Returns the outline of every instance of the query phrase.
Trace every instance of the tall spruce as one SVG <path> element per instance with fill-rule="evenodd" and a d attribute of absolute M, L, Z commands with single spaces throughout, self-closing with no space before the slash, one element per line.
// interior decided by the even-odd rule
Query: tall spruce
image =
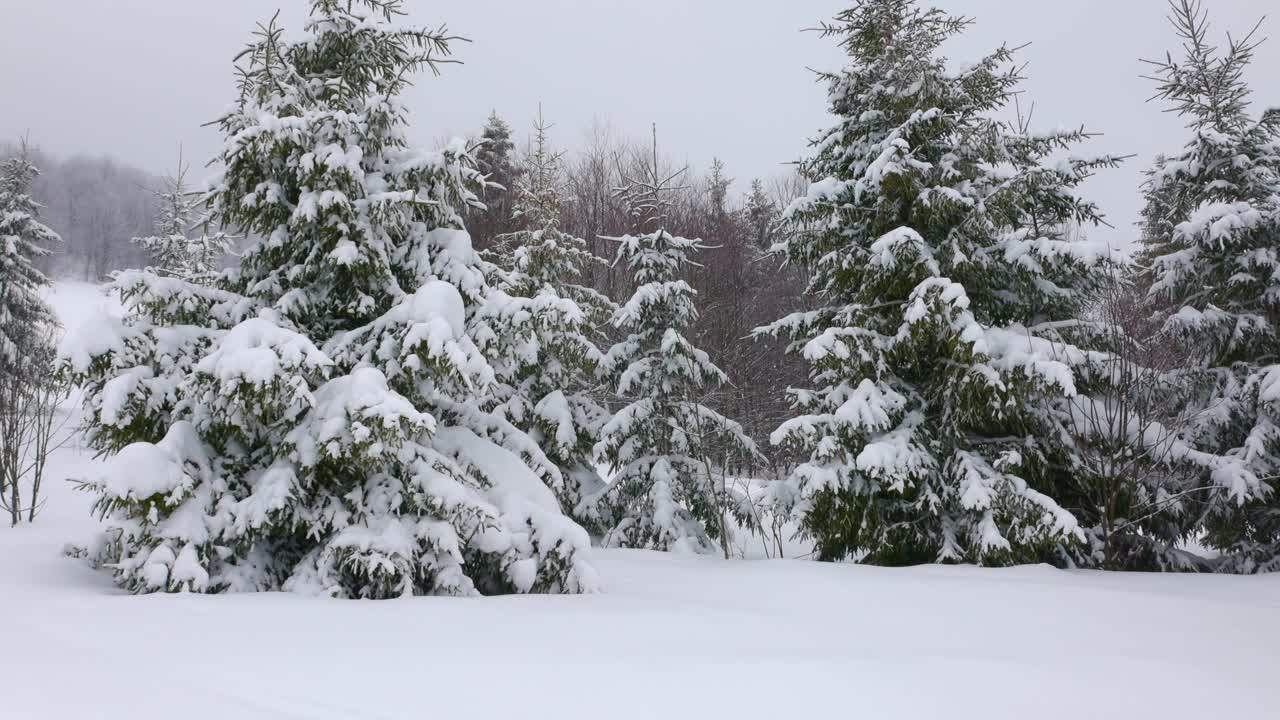
<path fill-rule="evenodd" d="M 413 72 L 451 62 L 447 31 L 399 27 L 400 0 L 312 0 L 310 18 L 298 39 L 287 39 L 273 20 L 240 57 L 240 103 L 217 123 L 225 138 L 212 205 L 215 221 L 263 238 L 208 286 L 146 272 L 124 273 L 115 282 L 131 310 L 124 322 L 105 322 L 63 349 L 68 371 L 87 386 L 88 438 L 111 459 L 88 484 L 107 529 L 96 555 L 130 591 L 228 591 L 280 589 L 369 599 L 404 595 L 581 591 L 595 585 L 586 531 L 564 517 L 548 485 L 558 485 L 558 472 L 526 434 L 480 407 L 495 373 L 473 340 L 471 326 L 491 292 L 462 222 L 462 209 L 476 205 L 483 180 L 461 142 L 435 153 L 411 148 L 405 136 L 408 115 L 399 98 Z"/>
<path fill-rule="evenodd" d="M 1265 110 L 1255 118 L 1250 112 L 1251 89 L 1243 77 L 1258 47 L 1257 28 L 1219 48 L 1210 40 L 1208 18 L 1198 0 L 1173 0 L 1171 19 L 1183 43 L 1182 54 L 1153 62 L 1160 98 L 1186 122 L 1193 135 L 1179 153 L 1162 156 L 1148 176 L 1144 217 L 1144 257 L 1150 301 L 1162 322 L 1165 341 L 1190 350 L 1189 368 L 1177 374 L 1190 386 L 1195 413 L 1182 435 L 1207 456 L 1203 469 L 1179 492 L 1177 512 L 1184 535 L 1198 534 L 1202 518 L 1208 524 L 1208 543 L 1224 554 L 1219 567 L 1240 572 L 1280 571 L 1280 500 L 1272 489 L 1280 479 L 1280 108 Z"/>
<path fill-rule="evenodd" d="M 778 210 L 777 206 L 769 197 L 765 191 L 762 181 L 758 179 L 754 179 L 751 184 L 744 211 L 745 218 L 751 232 L 750 238 L 755 249 L 760 250 L 767 250 L 773 244 L 770 240 L 771 233 L 777 221 Z"/>
<path fill-rule="evenodd" d="M 24 383 L 29 381 L 32 373 L 47 373 L 49 328 L 57 326 L 56 319 L 41 294 L 50 282 L 34 265 L 34 261 L 49 252 L 49 246 L 59 241 L 58 235 L 39 220 L 40 205 L 30 196 L 31 186 L 39 173 L 24 145 L 17 154 L 0 162 L 0 382 Z"/>
<path fill-rule="evenodd" d="M 52 394 L 48 376 L 54 363 L 53 336 L 59 323 L 42 295 L 50 283 L 32 262 L 47 253 L 49 246 L 59 241 L 58 235 L 39 220 L 39 206 L 29 192 L 38 172 L 24 143 L 17 154 L 0 162 L 0 508 L 7 510 L 11 524 L 17 525 L 25 514 L 29 522 L 35 518 L 38 504 L 37 494 L 47 458 L 55 404 L 62 397 Z M 30 488 L 23 488 L 29 478 Z"/>
<path fill-rule="evenodd" d="M 795 313 L 757 332 L 790 337 L 792 350 L 810 362 L 813 388 L 791 391 L 799 416 L 779 427 L 772 440 L 808 456 L 774 492 L 777 502 L 794 513 L 822 559 L 852 558 L 881 565 L 963 560 L 991 565 L 1056 558 L 1084 538 L 1077 520 L 1054 496 L 1073 481 L 1074 448 L 1064 407 L 1093 356 L 1069 344 L 1085 304 L 1102 280 L 1107 249 L 1069 236 L 1070 225 L 1099 222 L 1099 210 L 1074 192 L 1095 169 L 1116 164 L 1116 158 L 1081 159 L 1067 152 L 1089 136 L 1081 129 L 1030 133 L 1023 122 L 1006 122 L 1022 76 L 1006 46 L 966 67 L 950 67 L 938 49 L 972 22 L 907 0 L 861 0 L 822 27 L 822 35 L 836 39 L 850 58 L 844 71 L 824 74 L 836 124 L 818 137 L 802 171 L 817 181 L 785 211 L 778 252 L 808 271 L 812 310 Z"/>
<path fill-rule="evenodd" d="M 484 206 L 472 210 L 469 224 L 478 248 L 489 249 L 501 236 L 514 231 L 520 227 L 520 220 L 514 213 L 514 197 L 521 173 L 510 126 L 495 110 L 491 112 L 482 131 L 478 144 L 474 152 L 477 167 L 485 176 L 485 185 L 480 194 Z"/>
<path fill-rule="evenodd" d="M 564 483 L 556 490 L 565 509 L 572 510 L 604 485 L 593 463 L 593 449 L 608 412 L 594 396 L 599 395 L 596 373 L 601 354 L 597 344 L 605 339 L 603 329 L 616 307 L 606 296 L 580 282 L 583 272 L 604 261 L 588 251 L 585 241 L 567 233 L 560 228 L 561 207 L 565 200 L 562 155 L 552 148 L 548 134 L 550 127 L 538 113 L 531 150 L 525 160 L 514 188 L 514 216 L 526 228 L 500 237 L 491 255 L 497 265 L 496 294 L 484 311 L 489 327 L 480 345 L 498 358 L 495 362 L 494 411 L 528 433 L 560 471 Z"/>
<path fill-rule="evenodd" d="M 721 453 L 754 454 L 755 446 L 738 425 L 700 402 L 709 392 L 729 382 L 724 373 L 683 335 L 697 320 L 696 293 L 680 275 L 694 264 L 690 256 L 705 247 L 700 240 L 675 236 L 667 230 L 668 196 L 683 170 L 666 177 L 660 168 L 655 134 L 653 157 L 643 165 L 643 177 L 628 180 L 619 193 L 627 200 L 638 233 L 609 239 L 619 244 L 615 263 L 626 267 L 632 275 L 634 294 L 615 312 L 611 323 L 626 336 L 611 347 L 601 362 L 601 372 L 624 405 L 604 426 L 595 453 L 614 470 L 609 486 L 584 503 L 582 514 L 598 522 L 606 545 L 688 552 L 715 552 L 718 548 L 728 556 L 733 521 L 748 521 L 744 499 L 735 495 L 715 469 Z"/>

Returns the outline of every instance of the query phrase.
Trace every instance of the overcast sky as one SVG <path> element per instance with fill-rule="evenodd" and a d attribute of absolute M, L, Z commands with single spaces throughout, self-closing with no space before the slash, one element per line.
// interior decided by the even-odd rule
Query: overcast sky
<path fill-rule="evenodd" d="M 849 4 L 840 0 L 407 0 L 413 23 L 448 26 L 473 42 L 456 47 L 463 65 L 447 68 L 443 78 L 422 77 L 410 95 L 415 139 L 429 145 L 442 136 L 474 134 L 494 108 L 523 136 L 541 101 L 559 144 L 572 148 L 597 119 L 638 138 L 656 121 L 664 151 L 701 169 L 719 155 L 742 191 L 751 177 L 773 175 L 805 152 L 806 140 L 826 124 L 824 91 L 806 68 L 839 68 L 842 56 L 832 42 L 802 31 Z M 253 26 L 279 8 L 287 29 L 296 30 L 306 13 L 306 0 L 0 0 L 0 138 L 27 133 L 43 149 L 61 154 L 102 152 L 161 174 L 174 167 L 180 142 L 188 159 L 204 161 L 215 153 L 219 140 L 214 130 L 201 127 L 235 99 L 231 59 L 249 38 Z M 1176 149 L 1186 137 L 1178 120 L 1145 101 L 1153 92 L 1139 59 L 1159 56 L 1176 41 L 1163 18 L 1166 0 L 935 0 L 939 7 L 976 18 L 973 29 L 946 49 L 955 61 L 973 59 L 1002 43 L 1031 43 L 1021 54 L 1028 66 L 1027 98 L 1035 101 L 1037 126 L 1079 126 L 1106 134 L 1093 143 L 1093 150 L 1137 155 L 1121 170 L 1108 172 L 1088 186 L 1119 230 L 1107 234 L 1123 241 L 1138 213 L 1141 172 L 1157 152 Z M 1275 0 L 1206 0 L 1218 35 L 1250 28 Z M 1251 77 L 1257 105 L 1280 105 L 1279 38 L 1263 46 Z M 1280 17 L 1263 26 L 1267 33 L 1280 36 Z"/>

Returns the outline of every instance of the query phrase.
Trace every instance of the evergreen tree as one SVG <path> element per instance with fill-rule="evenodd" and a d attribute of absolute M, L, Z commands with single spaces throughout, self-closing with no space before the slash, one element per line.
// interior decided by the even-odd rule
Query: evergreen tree
<path fill-rule="evenodd" d="M 47 246 L 59 241 L 57 234 L 39 221 L 39 206 L 30 195 L 30 189 L 38 173 L 24 146 L 18 154 L 0 162 L 0 382 L 21 384 L 30 380 L 32 373 L 46 373 L 48 329 L 57 325 L 56 317 L 41 296 L 41 291 L 48 286 L 48 280 L 33 264 L 33 260 L 48 253 Z"/>
<path fill-rule="evenodd" d="M 19 524 L 24 514 L 33 522 L 39 504 L 38 495 L 52 437 L 54 409 L 63 398 L 58 385 L 49 380 L 54 361 L 53 335 L 59 323 L 41 295 L 49 281 L 33 264 L 33 260 L 48 253 L 47 246 L 60 241 L 58 235 L 38 220 L 40 207 L 29 194 L 38 172 L 24 143 L 17 154 L 0 162 L 0 508 L 7 510 L 12 525 Z"/>
<path fill-rule="evenodd" d="M 519 218 L 514 215 L 513 195 L 520 178 L 520 169 L 518 165 L 510 126 L 495 111 L 491 112 L 481 134 L 480 142 L 474 153 L 477 166 L 485 178 L 485 186 L 482 193 L 483 207 L 474 210 L 471 226 L 477 247 L 487 250 L 500 236 L 517 230 Z"/>
<path fill-rule="evenodd" d="M 778 218 L 778 209 L 775 203 L 770 199 L 765 191 L 763 183 L 758 179 L 753 179 L 744 212 L 751 234 L 751 239 L 754 246 L 759 249 L 766 250 L 771 246 L 771 231 Z"/>
<path fill-rule="evenodd" d="M 819 179 L 785 211 L 780 253 L 809 272 L 813 309 L 791 315 L 758 332 L 786 336 L 810 364 L 813 389 L 792 391 L 795 406 L 804 413 L 776 430 L 773 441 L 809 455 L 787 480 L 774 488 L 777 502 L 794 513 L 822 559 L 854 558 L 883 565 L 965 560 L 994 565 L 1048 558 L 1084 538 L 1076 519 L 1054 497 L 1073 480 L 1074 449 L 1064 408 L 1091 357 L 1066 341 L 1102 276 L 1106 249 L 1068 236 L 1071 225 L 1099 221 L 1098 209 L 1073 192 L 1090 173 L 1117 160 L 1061 157 L 1087 136 L 1083 131 L 1032 132 L 996 117 L 1008 110 L 1022 77 L 1006 47 L 960 70 L 948 67 L 938 48 L 971 22 L 907 0 L 860 0 L 822 28 L 850 55 L 845 71 L 824 75 L 836 124 L 814 141 L 815 153 L 803 166 L 805 176 Z"/>
<path fill-rule="evenodd" d="M 158 272 L 190 279 L 204 278 L 217 269 L 218 262 L 231 248 L 233 240 L 226 232 L 211 231 L 209 219 L 205 210 L 206 200 L 201 194 L 190 190 L 185 179 L 187 168 L 180 160 L 176 175 L 166 178 L 164 189 L 156 191 L 157 209 L 154 235 L 133 238 L 133 242 L 148 252 Z M 192 230 L 198 232 L 193 238 Z"/>
<path fill-rule="evenodd" d="M 564 507 L 574 510 L 587 494 L 597 493 L 602 484 L 591 457 L 600 429 L 609 414 L 590 394 L 596 389 L 595 372 L 601 355 L 596 343 L 604 338 L 601 329 L 615 308 L 606 296 L 578 282 L 583 269 L 602 261 L 587 250 L 585 241 L 560 229 L 561 206 L 565 199 L 560 154 L 553 151 L 548 136 L 549 128 L 539 112 L 533 145 L 514 189 L 514 214 L 528 229 L 502 236 L 492 254 L 496 259 L 499 292 L 485 308 L 490 330 L 481 337 L 481 346 L 499 358 L 494 364 L 499 382 L 495 383 L 495 412 L 531 435 L 559 470 L 565 484 L 556 489 Z"/>
<path fill-rule="evenodd" d="M 488 117 L 481 134 L 481 143 L 475 154 L 477 166 L 486 176 L 499 180 L 513 181 L 518 174 L 515 156 L 515 146 L 510 125 L 493 110 Z M 514 189 L 514 183 L 505 189 L 509 191 Z"/>
<path fill-rule="evenodd" d="M 711 204 L 711 212 L 713 220 L 717 222 L 723 222 L 730 214 L 728 206 L 728 194 L 733 180 L 725 175 L 725 164 L 718 158 L 713 158 L 711 172 L 711 176 L 709 180 L 709 197 Z"/>
<path fill-rule="evenodd" d="M 743 499 L 734 496 L 714 474 L 712 453 L 718 447 L 751 454 L 756 449 L 739 425 L 698 402 L 704 395 L 728 382 L 724 373 L 682 334 L 697 321 L 696 293 L 680 275 L 692 262 L 690 255 L 704 248 L 700 240 L 674 236 L 664 228 L 669 207 L 664 197 L 683 170 L 665 179 L 660 173 L 655 139 L 652 163 L 645 166 L 646 177 L 630 181 L 623 189 L 639 233 L 611 239 L 619 244 L 615 264 L 625 264 L 634 277 L 635 293 L 613 316 L 613 325 L 627 334 L 604 355 L 600 368 L 618 396 L 627 403 L 604 427 L 595 453 L 611 465 L 615 473 L 608 487 L 584 504 L 584 513 L 602 525 L 606 545 L 712 553 L 717 539 L 727 557 L 731 516 L 746 522 Z"/>
<path fill-rule="evenodd" d="M 1250 115 L 1250 89 L 1242 76 L 1256 53 L 1256 30 L 1218 50 L 1208 39 L 1208 21 L 1199 1 L 1175 0 L 1171 18 L 1183 41 L 1185 57 L 1154 62 L 1161 97 L 1188 123 L 1193 135 L 1179 154 L 1160 157 L 1146 184 L 1145 239 L 1146 284 L 1169 342 L 1191 350 L 1190 368 L 1180 375 L 1191 386 L 1196 415 L 1182 435 L 1208 457 L 1200 460 L 1205 469 L 1178 495 L 1184 534 L 1197 533 L 1199 518 L 1207 518 L 1210 543 L 1225 553 L 1224 568 L 1244 572 L 1280 570 L 1280 506 L 1271 488 L 1280 478 L 1280 109 L 1267 110 L 1256 119 Z"/>
<path fill-rule="evenodd" d="M 564 517 L 546 484 L 556 484 L 557 471 L 527 435 L 480 407 L 495 373 L 473 341 L 472 323 L 491 292 L 461 220 L 462 208 L 477 205 L 482 179 L 462 143 L 432 154 L 410 147 L 405 136 L 407 113 L 399 99 L 413 71 L 450 61 L 447 32 L 398 27 L 400 0 L 312 0 L 310 19 L 298 40 L 287 40 L 273 21 L 242 56 L 239 105 L 217 122 L 226 139 L 212 205 L 215 221 L 263 238 L 207 286 L 145 272 L 122 273 L 115 282 L 132 311 L 126 320 L 85 334 L 65 349 L 67 369 L 87 387 L 88 435 L 95 448 L 114 456 L 88 486 L 108 529 L 96 554 L 132 592 L 282 589 L 371 599 L 402 595 L 580 591 L 594 587 L 587 532 Z"/>

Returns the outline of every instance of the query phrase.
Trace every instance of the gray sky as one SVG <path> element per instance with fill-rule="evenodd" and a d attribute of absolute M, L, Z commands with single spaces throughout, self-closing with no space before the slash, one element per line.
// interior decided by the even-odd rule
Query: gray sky
<path fill-rule="evenodd" d="M 573 148 L 594 120 L 606 121 L 622 133 L 639 137 L 656 121 L 664 151 L 703 170 L 714 155 L 724 159 L 741 192 L 751 177 L 772 175 L 805 152 L 806 139 L 826 123 L 824 93 L 806 67 L 838 69 L 843 56 L 831 41 L 801 31 L 849 4 L 840 0 L 408 0 L 413 23 L 434 25 L 447 21 L 451 30 L 474 41 L 456 48 L 463 65 L 447 68 L 443 78 L 422 77 L 409 96 L 416 139 L 428 145 L 441 136 L 475 133 L 494 108 L 523 136 L 541 101 L 559 145 Z M 215 154 L 219 140 L 214 130 L 201 127 L 235 99 L 231 59 L 248 40 L 252 28 L 279 7 L 287 28 L 298 28 L 307 8 L 305 0 L 2 0 L 0 42 L 0 137 L 11 138 L 29 130 L 32 140 L 48 151 L 106 153 L 160 174 L 173 168 L 180 142 L 189 160 L 201 162 Z M 1120 230 L 1107 235 L 1124 241 L 1138 212 L 1140 174 L 1157 152 L 1176 149 L 1186 136 L 1177 120 L 1146 100 L 1153 92 L 1138 58 L 1159 56 L 1176 41 L 1164 20 L 1165 0 L 935 0 L 945 10 L 974 16 L 978 24 L 946 49 L 954 60 L 975 59 L 1001 43 L 1032 43 L 1021 53 L 1028 66 L 1027 99 L 1036 101 L 1036 126 L 1079 126 L 1106 134 L 1092 144 L 1092 150 L 1136 155 L 1124 168 L 1093 180 L 1088 188 Z M 1274 0 L 1206 0 L 1218 34 L 1250 28 Z M 1257 105 L 1280 105 L 1280 37 L 1262 47 L 1252 77 Z M 1280 17 L 1263 27 L 1280 36 Z"/>

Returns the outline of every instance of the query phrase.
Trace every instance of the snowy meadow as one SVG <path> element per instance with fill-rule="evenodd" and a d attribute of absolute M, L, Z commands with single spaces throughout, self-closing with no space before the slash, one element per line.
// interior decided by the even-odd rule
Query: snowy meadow
<path fill-rule="evenodd" d="M 1272 717 L 1276 647 L 1280 646 L 1280 577 L 1133 574 L 1058 570 L 1043 565 L 1001 569 L 938 566 L 894 569 L 793 560 L 735 560 L 625 549 L 594 551 L 602 591 L 593 595 L 402 599 L 383 603 L 351 603 L 289 594 L 132 596 L 118 589 L 107 574 L 63 555 L 66 544 L 87 542 L 98 528 L 88 512 L 90 497 L 57 481 L 39 523 L 0 532 L 0 605 L 14 617 L 0 659 L 7 686 L 30 689 L 9 698 L 7 718 L 383 719 L 421 717 L 424 710 L 450 717 L 618 718 L 690 717 L 706 711 L 741 718 L 864 716 L 883 718 L 1067 718 L 1114 716 L 1180 719 Z M 119 308 L 96 285 L 59 283 L 50 298 L 69 330 Z M 51 477 L 85 477 L 100 462 L 77 440 L 56 452 Z"/>

